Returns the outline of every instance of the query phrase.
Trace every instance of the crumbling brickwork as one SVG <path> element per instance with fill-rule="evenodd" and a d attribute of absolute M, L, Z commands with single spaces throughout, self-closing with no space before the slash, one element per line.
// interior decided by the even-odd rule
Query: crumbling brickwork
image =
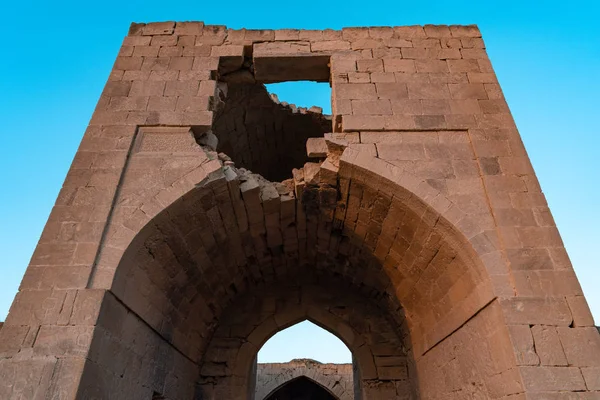
<path fill-rule="evenodd" d="M 257 367 L 257 381 L 254 400 L 263 400 L 272 399 L 275 393 L 299 378 L 303 377 L 307 378 L 326 390 L 335 400 L 350 400 L 354 399 L 353 375 L 352 364 L 324 364 L 308 359 L 296 359 L 286 363 L 259 363 Z"/>
<path fill-rule="evenodd" d="M 255 357 L 261 346 L 275 333 L 307 318 L 338 336 L 353 352 L 355 399 L 591 399 L 600 397 L 600 337 L 490 63 L 476 26 L 409 26 L 315 31 L 295 30 L 235 30 L 195 22 L 132 24 L 0 334 L 0 398 L 117 399 L 241 399 L 254 397 Z M 263 83 L 307 79 L 332 84 L 332 118 L 268 100 Z"/>
<path fill-rule="evenodd" d="M 213 131 L 218 139 L 217 150 L 230 156 L 239 167 L 243 167 L 272 181 L 282 181 L 292 176 L 292 169 L 303 165 L 309 160 L 306 151 L 306 141 L 312 137 L 322 137 L 331 130 L 331 118 L 323 115 L 321 109 L 314 107 L 309 110 L 279 103 L 276 97 L 269 96 L 263 84 L 228 84 L 227 93 L 215 116 Z"/>

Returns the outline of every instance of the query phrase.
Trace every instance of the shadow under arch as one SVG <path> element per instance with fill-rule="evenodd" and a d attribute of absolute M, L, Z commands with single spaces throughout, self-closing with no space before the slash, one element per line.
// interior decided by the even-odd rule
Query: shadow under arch
<path fill-rule="evenodd" d="M 497 250 L 487 231 L 458 208 L 440 192 L 394 165 L 347 148 L 342 155 L 338 177 L 338 200 L 334 210 L 308 215 L 303 208 L 302 202 L 287 194 L 280 194 L 274 185 L 251 175 L 231 176 L 229 167 L 214 168 L 212 177 L 199 185 L 190 184 L 190 189 L 150 219 L 126 248 L 117 269 L 112 288 L 114 295 L 175 349 L 193 362 L 204 368 L 206 353 L 222 324 L 223 311 L 248 289 L 262 282 L 276 282 L 290 271 L 309 266 L 318 274 L 326 270 L 345 281 L 355 289 L 384 304 L 388 314 L 402 328 L 403 346 L 412 353 L 417 365 L 438 344 L 462 328 L 474 316 L 495 299 L 483 257 Z M 213 376 L 226 376 L 229 367 L 221 365 L 213 371 Z M 429 378 L 419 373 L 418 387 L 427 386 Z M 240 347 L 230 351 L 242 353 L 246 350 Z M 460 226 L 471 227 L 466 234 Z M 272 224 L 275 213 L 279 224 Z"/>
<path fill-rule="evenodd" d="M 336 395 L 350 398 L 378 398 L 373 389 L 386 385 L 407 395 L 414 395 L 415 388 L 410 378 L 414 377 L 414 364 L 411 356 L 403 343 L 402 330 L 397 321 L 391 319 L 392 315 L 385 304 L 356 291 L 356 287 L 336 276 L 310 275 L 306 272 L 290 275 L 271 285 L 261 285 L 241 296 L 224 311 L 205 354 L 200 373 L 200 383 L 203 395 L 209 398 L 253 398 L 255 378 L 253 372 L 258 351 L 275 334 L 307 319 L 340 339 L 352 353 L 354 368 L 354 384 L 352 393 L 341 391 Z M 240 349 L 236 352 L 228 353 L 223 351 L 224 344 Z M 226 366 L 224 373 L 217 370 L 217 366 Z"/>
<path fill-rule="evenodd" d="M 279 392 L 284 391 L 286 387 L 290 388 L 289 392 L 293 393 L 299 391 L 298 388 L 291 388 L 289 387 L 304 381 L 318 388 L 318 392 L 322 392 L 316 395 L 314 394 L 308 398 L 318 400 L 347 400 L 343 397 L 339 397 L 332 392 L 330 388 L 316 377 L 309 377 L 305 375 L 299 375 L 282 383 L 278 386 L 270 390 L 266 396 L 255 397 L 255 400 L 277 400 L 281 397 L 273 397 Z"/>
<path fill-rule="evenodd" d="M 401 209 L 410 210 L 420 222 L 414 230 L 404 237 L 398 237 L 402 227 L 397 227 L 394 245 L 379 234 L 377 245 L 368 246 L 392 282 L 393 289 L 404 309 L 413 335 L 415 356 L 421 356 L 458 328 L 479 311 L 496 299 L 496 292 L 492 278 L 499 278 L 503 281 L 511 279 L 505 275 L 498 276 L 493 274 L 506 268 L 506 262 L 501 253 L 499 240 L 495 229 L 462 210 L 445 195 L 422 180 L 416 178 L 402 169 L 369 154 L 352 149 L 346 149 L 340 158 L 340 181 L 345 179 L 362 187 L 370 188 L 387 194 L 398 200 Z M 411 251 L 411 240 L 415 240 L 421 259 Z M 410 274 L 416 268 L 420 273 L 411 279 Z M 394 248 L 399 239 L 405 239 L 401 245 Z M 405 254 L 399 254 L 398 249 L 404 250 Z M 424 298 L 423 294 L 429 295 L 430 299 Z M 428 290 L 425 286 L 434 283 Z M 399 265 L 405 268 L 392 268 Z"/>

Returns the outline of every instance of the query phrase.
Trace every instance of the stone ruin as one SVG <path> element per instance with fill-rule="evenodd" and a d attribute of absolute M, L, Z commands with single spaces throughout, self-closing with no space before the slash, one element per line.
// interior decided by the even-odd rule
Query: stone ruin
<path fill-rule="evenodd" d="M 287 363 L 257 363 L 257 379 L 254 400 L 289 400 L 293 399 L 304 400 L 351 400 L 355 398 L 353 379 L 353 364 L 325 364 L 309 359 L 295 359 Z"/>
<path fill-rule="evenodd" d="M 132 24 L 0 333 L 0 399 L 255 399 L 257 350 L 275 333 L 305 319 L 313 322 L 338 336 L 353 353 L 353 399 L 424 399 L 587 400 L 600 398 L 600 337 L 485 50 L 479 30 L 474 26 L 420 26 L 303 30 L 236 30 L 197 22 Z M 330 83 L 332 116 L 274 101 L 262 84 L 298 80 Z M 299 376 L 295 384 L 309 386 L 314 382 Z"/>

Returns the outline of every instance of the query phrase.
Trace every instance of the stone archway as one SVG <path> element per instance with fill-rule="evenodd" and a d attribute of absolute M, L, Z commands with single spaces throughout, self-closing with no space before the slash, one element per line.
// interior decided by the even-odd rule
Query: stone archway
<path fill-rule="evenodd" d="M 323 364 L 314 360 L 308 359 L 295 359 L 285 363 L 277 363 L 257 364 L 257 380 L 254 400 L 265 400 L 275 393 L 278 389 L 292 381 L 301 378 L 306 378 L 311 380 L 325 389 L 338 400 L 354 400 L 353 369 L 352 364 Z"/>
<path fill-rule="evenodd" d="M 0 398 L 194 398 L 243 398 L 251 395 L 252 358 L 261 342 L 288 323 L 309 317 L 346 340 L 359 361 L 362 399 L 393 399 L 407 395 L 424 399 L 525 397 L 535 399 L 598 393 L 600 339 L 577 281 L 475 26 L 352 28 L 339 31 L 271 31 L 235 30 L 198 23 L 133 24 L 0 334 Z M 232 132 L 225 118 L 214 124 L 230 86 L 304 78 L 303 73 L 332 85 L 332 133 L 324 134 L 321 116 L 275 104 L 262 116 L 302 114 L 318 132 L 307 132 L 310 162 L 296 168 L 292 180 L 274 183 L 241 167 L 271 169 L 282 141 L 264 140 L 251 157 L 241 157 L 235 136 L 229 142 L 232 155 L 215 152 L 215 138 Z M 307 295 L 315 307 L 292 301 L 293 290 L 276 292 L 289 283 L 327 293 L 341 290 L 340 302 L 365 305 L 355 320 L 338 309 L 338 299 Z M 264 134 L 268 130 L 246 114 L 241 128 Z M 278 304 L 294 304 L 292 316 L 278 325 Z M 241 315 L 234 305 L 250 298 L 248 314 Z M 276 137 L 284 124 L 268 124 Z M 275 306 L 266 300 L 274 290 Z M 305 157 L 294 152 L 294 164 Z"/>
<path fill-rule="evenodd" d="M 306 319 L 335 335 L 346 344 L 353 356 L 355 372 L 352 390 L 345 390 L 341 387 L 331 389 L 340 398 L 354 398 L 355 393 L 359 393 L 359 398 L 378 398 L 384 389 L 395 396 L 411 396 L 415 393 L 414 381 L 416 374 L 412 358 L 405 346 L 399 321 L 393 321 L 387 313 L 381 311 L 383 305 L 360 293 L 352 293 L 357 288 L 325 275 L 309 276 L 309 271 L 286 276 L 284 281 L 279 281 L 274 285 L 263 285 L 237 300 L 225 311 L 206 352 L 200 374 L 200 385 L 211 398 L 239 398 L 244 393 L 253 391 L 255 378 L 253 370 L 257 352 L 268 339 L 278 332 Z M 240 350 L 229 353 L 225 350 L 231 346 Z M 298 368 L 292 375 L 301 374 L 303 368 Z M 334 381 L 324 386 L 336 385 Z"/>
<path fill-rule="evenodd" d="M 257 351 L 267 338 L 289 324 L 308 318 L 320 324 L 339 336 L 352 348 L 359 365 L 362 398 L 396 397 L 428 390 L 428 352 L 458 328 L 468 330 L 470 316 L 484 308 L 487 322 L 497 326 L 479 339 L 486 346 L 501 349 L 509 344 L 507 332 L 493 302 L 493 293 L 477 251 L 491 252 L 488 245 L 476 249 L 437 210 L 423 201 L 428 195 L 440 209 L 453 210 L 442 194 L 430 187 L 414 186 L 414 193 L 394 181 L 399 178 L 408 186 L 417 181 L 391 166 L 377 171 L 382 161 L 351 149 L 343 141 L 329 139 L 332 150 L 325 161 L 307 165 L 288 186 L 273 184 L 256 175 L 237 169 L 226 159 L 208 161 L 209 173 L 201 166 L 204 179 L 197 185 L 187 174 L 181 184 L 190 188 L 152 218 L 126 246 L 114 279 L 112 293 L 166 341 L 165 345 L 195 366 L 187 371 L 197 371 L 205 398 L 240 398 L 252 392 L 250 368 Z M 240 313 L 252 320 L 230 324 L 249 301 L 239 300 L 254 292 L 264 296 L 270 285 L 278 285 L 299 274 L 314 275 L 322 291 L 331 291 L 335 285 L 346 284 L 345 292 L 361 294 L 358 303 L 374 302 L 388 324 L 374 324 L 393 328 L 388 333 L 377 329 L 362 333 L 344 323 L 331 322 L 312 312 L 325 309 L 332 304 L 322 303 L 316 308 L 302 306 L 292 312 L 293 318 L 278 325 L 274 318 L 250 312 Z M 169 375 L 163 371 L 157 390 L 167 391 Z M 356 313 L 363 320 L 377 312 Z M 510 364 L 498 364 L 493 370 L 510 368 Z M 285 302 L 293 291 L 288 290 L 280 301 Z M 419 377 L 419 368 L 425 368 L 424 378 Z M 292 242 L 283 239 L 291 233 Z"/>
<path fill-rule="evenodd" d="M 266 397 L 262 398 L 265 400 L 340 400 L 332 394 L 316 381 L 305 376 L 302 376 L 286 382 L 271 393 Z"/>

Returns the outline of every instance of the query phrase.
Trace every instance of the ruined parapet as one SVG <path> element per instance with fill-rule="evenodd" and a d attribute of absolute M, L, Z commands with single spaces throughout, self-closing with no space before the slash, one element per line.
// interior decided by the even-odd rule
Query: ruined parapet
<path fill-rule="evenodd" d="M 353 385 L 353 375 L 352 364 L 343 364 L 323 363 L 310 359 L 295 359 L 285 363 L 259 363 L 257 367 L 257 382 L 255 394 L 255 400 L 264 400 L 269 399 L 274 392 L 297 379 L 304 377 L 315 383 L 340 400 L 349 400 L 354 398 Z"/>

